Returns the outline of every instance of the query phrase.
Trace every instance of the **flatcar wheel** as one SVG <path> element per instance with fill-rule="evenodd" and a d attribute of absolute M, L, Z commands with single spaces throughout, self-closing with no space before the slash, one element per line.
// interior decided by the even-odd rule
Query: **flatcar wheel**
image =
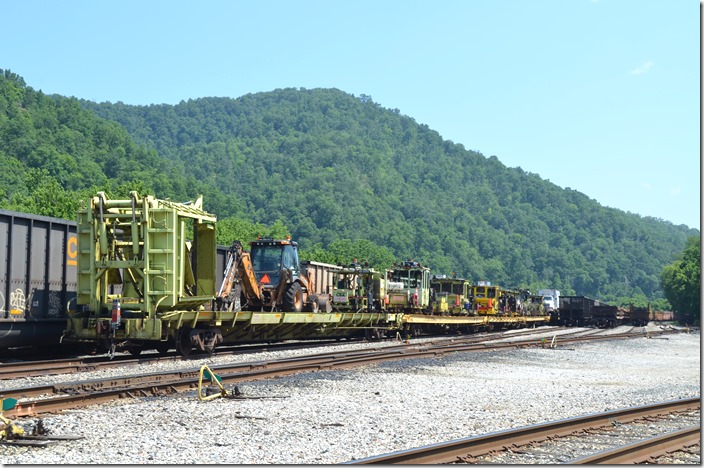
<path fill-rule="evenodd" d="M 190 341 L 190 330 L 186 329 L 181 329 L 177 340 L 176 341 L 176 349 L 179 354 L 185 357 L 190 355 L 192 350 L 192 345 Z"/>
<path fill-rule="evenodd" d="M 372 329 L 367 328 L 366 330 L 365 328 L 365 339 L 368 341 L 378 341 L 382 338 L 381 337 L 380 331 L 376 328 L 370 328 Z"/>
<path fill-rule="evenodd" d="M 192 347 L 188 345 L 184 346 L 179 346 L 177 350 L 180 355 L 185 357 L 190 355 L 192 350 Z"/>
<path fill-rule="evenodd" d="M 140 347 L 136 347 L 138 348 L 129 348 L 128 351 L 129 354 L 136 357 L 140 355 L 142 351 L 142 348 Z"/>

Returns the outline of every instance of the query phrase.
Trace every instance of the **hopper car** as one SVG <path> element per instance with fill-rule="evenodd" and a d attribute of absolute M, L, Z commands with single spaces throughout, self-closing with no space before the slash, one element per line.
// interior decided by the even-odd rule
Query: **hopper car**
<path fill-rule="evenodd" d="M 650 308 L 650 304 L 646 307 L 635 307 L 631 306 L 628 312 L 630 315 L 630 320 L 634 326 L 646 326 L 650 320 L 654 320 L 654 316 Z"/>
<path fill-rule="evenodd" d="M 27 346 L 57 345 L 66 325 L 66 310 L 69 303 L 75 300 L 76 290 L 76 267 L 77 263 L 76 222 L 61 219 L 12 211 L 0 210 L 0 348 Z"/>
<path fill-rule="evenodd" d="M 663 321 L 671 321 L 675 319 L 673 311 L 653 311 L 649 302 L 646 307 L 634 307 L 632 304 L 628 311 L 630 315 L 631 322 L 636 326 L 645 326 L 650 321 L 662 322 Z"/>
<path fill-rule="evenodd" d="M 566 326 L 595 326 L 601 328 L 611 328 L 625 323 L 630 321 L 630 316 L 628 312 L 615 306 L 610 305 L 597 300 L 582 296 L 561 296 L 559 309 L 551 313 L 551 323 Z"/>

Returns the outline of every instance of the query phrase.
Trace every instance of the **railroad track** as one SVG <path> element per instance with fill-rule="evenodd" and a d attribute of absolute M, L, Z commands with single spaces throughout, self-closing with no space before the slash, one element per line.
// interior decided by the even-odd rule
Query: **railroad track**
<path fill-rule="evenodd" d="M 435 357 L 458 352 L 472 352 L 533 347 L 546 347 L 546 340 L 528 336 L 515 341 L 493 342 L 469 338 L 462 340 L 452 339 L 429 342 L 411 346 L 405 344 L 380 348 L 371 348 L 355 351 L 335 351 L 293 358 L 232 364 L 214 365 L 210 368 L 221 377 L 223 384 L 235 384 L 241 382 L 265 379 L 298 373 L 334 369 L 342 369 L 375 363 L 402 359 Z M 197 386 L 200 368 L 97 379 L 3 390 L 2 396 L 19 400 L 13 409 L 4 412 L 7 417 L 31 416 L 112 401 L 120 398 L 169 394 L 189 390 Z M 562 336 L 559 341 L 561 345 L 600 340 L 626 339 L 642 336 L 638 334 L 627 333 L 596 336 Z"/>
<path fill-rule="evenodd" d="M 314 341 L 248 345 L 241 345 L 234 347 L 223 347 L 211 355 L 205 354 L 192 354 L 188 356 L 182 356 L 175 352 L 171 352 L 166 355 L 156 353 L 137 357 L 129 355 L 118 355 L 111 359 L 107 355 L 63 358 L 58 359 L 9 362 L 0 363 L 0 380 L 8 380 L 18 378 L 68 374 L 95 371 L 118 367 L 139 365 L 162 362 L 184 362 L 217 356 L 301 349 L 311 349 L 319 347 L 349 344 L 349 341 L 341 342 L 334 340 Z"/>
<path fill-rule="evenodd" d="M 635 442 L 573 460 L 570 464 L 631 464 L 656 461 L 662 457 L 700 444 L 701 436 L 701 429 L 700 425 L 690 427 L 649 438 Z"/>
<path fill-rule="evenodd" d="M 175 353 L 165 356 L 156 354 L 152 356 L 144 355 L 137 357 L 122 355 L 110 359 L 106 356 L 73 357 L 57 359 L 14 362 L 5 362 L 0 365 L 0 381 L 28 377 L 68 374 L 95 371 L 118 367 L 141 365 L 162 362 L 177 362 L 202 359 L 211 356 L 203 354 L 195 354 L 185 357 Z M 220 356 L 227 355 L 298 349 L 307 349 L 325 346 L 345 345 L 350 343 L 333 340 L 324 340 L 312 342 L 279 343 L 262 345 L 243 345 L 218 350 L 213 355 Z M 488 333 L 480 335 L 458 336 L 431 342 L 437 346 L 444 342 L 450 344 L 469 341 L 477 343 L 505 339 L 514 339 L 519 337 L 536 333 L 544 334 L 546 330 L 536 329 L 523 329 L 511 333 L 503 332 Z M 597 329 L 586 331 L 573 331 L 563 328 L 557 328 L 551 331 L 557 333 L 562 333 L 559 338 L 561 343 L 566 337 L 577 336 L 586 341 L 604 330 Z M 609 335 L 615 338 L 629 338 L 634 336 L 642 336 L 642 332 L 632 330 L 618 335 Z M 670 330 L 655 332 L 655 334 L 674 333 Z M 408 345 L 399 345 L 400 348 Z"/>
<path fill-rule="evenodd" d="M 660 456 L 700 444 L 700 398 L 688 398 L 577 417 L 435 444 L 352 461 L 347 464 L 389 464 L 498 463 L 504 465 L 533 463 L 548 464 L 562 463 L 577 464 L 603 464 L 636 463 L 651 461 Z M 635 442 L 623 443 L 624 433 L 634 432 L 632 425 L 642 421 L 651 431 L 658 421 L 665 421 L 663 433 L 647 436 Z M 575 457 L 574 453 L 586 447 L 592 447 L 592 453 Z M 610 444 L 616 446 L 594 452 L 593 448 Z M 674 420 L 683 428 L 668 430 Z M 548 441 L 555 447 L 541 449 L 543 441 Z"/>
<path fill-rule="evenodd" d="M 304 349 L 309 349 L 326 346 L 347 345 L 350 341 L 341 342 L 336 340 L 322 340 L 318 341 L 290 342 L 268 344 L 242 345 L 217 349 L 213 355 L 201 354 L 192 354 L 185 357 L 173 352 L 166 355 L 156 354 L 137 357 L 129 355 L 119 355 L 111 359 L 106 355 L 98 356 L 74 357 L 46 360 L 39 360 L 12 362 L 3 362 L 0 366 L 0 380 L 8 380 L 17 378 L 67 374 L 94 371 L 117 367 L 164 362 L 177 362 L 202 359 L 206 357 L 273 351 Z M 476 342 L 480 342 L 499 339 L 509 336 L 518 336 L 538 332 L 539 329 L 524 329 L 513 333 L 499 332 L 477 335 L 465 338 Z M 456 341 L 457 337 L 440 339 L 434 343 L 451 342 Z"/>

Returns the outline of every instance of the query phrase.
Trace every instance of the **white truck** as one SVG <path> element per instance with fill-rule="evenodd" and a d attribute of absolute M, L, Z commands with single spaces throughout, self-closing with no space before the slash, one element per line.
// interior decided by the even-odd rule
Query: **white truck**
<path fill-rule="evenodd" d="M 559 309 L 559 305 L 560 291 L 555 289 L 538 289 L 538 295 L 544 296 L 543 303 L 545 308 L 547 312 L 554 311 Z"/>

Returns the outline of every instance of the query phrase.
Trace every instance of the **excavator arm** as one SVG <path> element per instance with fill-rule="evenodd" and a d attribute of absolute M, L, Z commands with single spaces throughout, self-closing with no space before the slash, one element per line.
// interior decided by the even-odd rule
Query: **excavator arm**
<path fill-rule="evenodd" d="M 244 251 L 240 241 L 234 240 L 229 250 L 223 282 L 216 298 L 218 310 L 226 309 L 231 310 L 237 296 L 242 292 L 248 302 L 261 303 L 261 287 L 256 278 L 252 265 L 251 258 L 249 252 Z"/>

